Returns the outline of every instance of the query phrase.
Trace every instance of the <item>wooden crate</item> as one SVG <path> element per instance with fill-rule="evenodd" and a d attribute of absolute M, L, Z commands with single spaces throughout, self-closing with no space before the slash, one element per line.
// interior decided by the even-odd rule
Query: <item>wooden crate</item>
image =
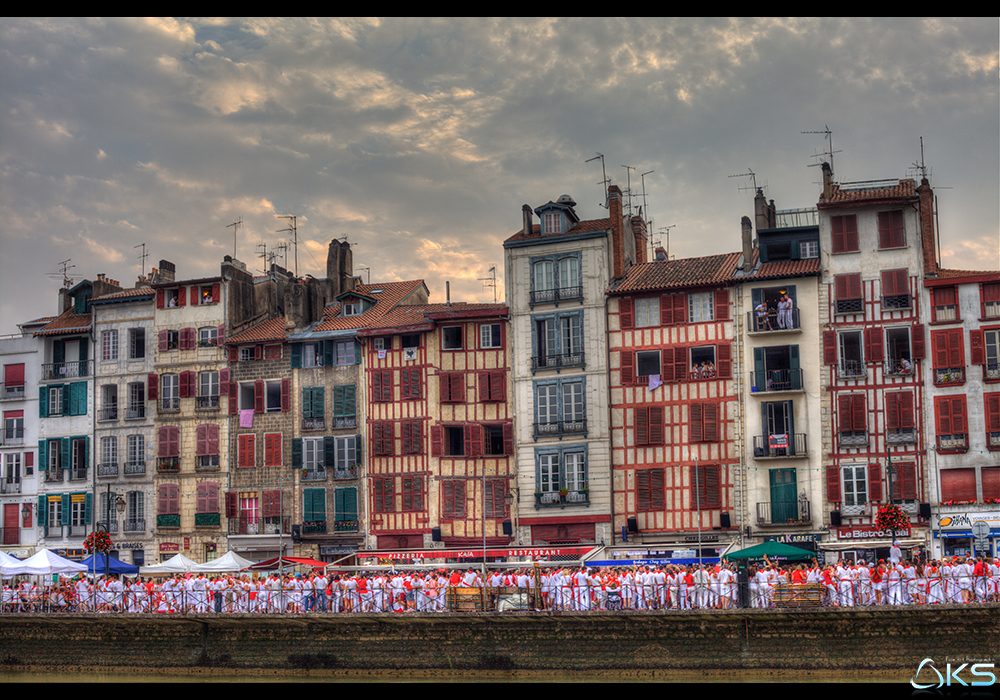
<path fill-rule="evenodd" d="M 800 584 L 780 583 L 775 586 L 773 600 L 774 607 L 821 607 L 826 590 L 824 584 Z"/>
<path fill-rule="evenodd" d="M 450 611 L 477 612 L 482 612 L 484 600 L 483 591 L 481 588 L 450 587 L 446 589 L 447 594 L 446 599 L 447 609 Z"/>

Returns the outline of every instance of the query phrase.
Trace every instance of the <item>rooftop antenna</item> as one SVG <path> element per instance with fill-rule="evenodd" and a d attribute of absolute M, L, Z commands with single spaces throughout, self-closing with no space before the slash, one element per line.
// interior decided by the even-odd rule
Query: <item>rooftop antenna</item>
<path fill-rule="evenodd" d="M 362 265 L 356 265 L 357 269 L 366 271 L 366 284 L 370 286 L 370 267 Z"/>
<path fill-rule="evenodd" d="M 145 279 L 145 260 L 148 256 L 145 249 L 145 243 L 143 243 L 133 247 L 134 249 L 142 247 L 142 252 L 140 256 L 142 269 L 142 278 Z"/>
<path fill-rule="evenodd" d="M 626 168 L 627 174 L 627 189 L 629 197 L 628 200 L 628 214 L 630 217 L 632 209 L 632 193 L 630 183 L 630 171 L 637 169 L 633 166 L 622 165 L 621 167 Z"/>
<path fill-rule="evenodd" d="M 267 251 L 267 247 L 265 243 L 261 243 L 256 246 L 258 255 L 263 261 L 263 274 L 268 274 L 268 270 L 267 259 L 268 255 Z"/>
<path fill-rule="evenodd" d="M 292 220 L 289 228 L 282 230 L 278 232 L 292 232 L 292 241 L 294 250 L 295 266 L 294 273 L 295 277 L 298 277 L 297 270 L 297 217 L 294 215 L 277 215 L 277 218 L 283 218 Z"/>
<path fill-rule="evenodd" d="M 670 259 L 669 250 L 669 230 L 677 225 L 671 225 L 669 226 L 660 228 L 659 232 L 664 234 L 666 242 L 665 252 L 666 254 L 666 259 L 669 260 Z M 655 252 L 655 246 L 658 241 L 654 241 L 653 244 L 654 254 Z M 655 259 L 655 254 L 652 258 Z"/>
<path fill-rule="evenodd" d="M 61 272 L 46 273 L 51 278 L 55 278 L 62 277 L 63 288 L 69 289 L 73 283 L 73 278 L 68 275 L 68 270 L 77 266 L 70 264 L 71 259 L 67 259 L 57 264 L 62 268 Z"/>
<path fill-rule="evenodd" d="M 484 282 L 483 289 L 493 287 L 494 304 L 497 300 L 496 268 L 496 264 L 491 264 L 488 270 L 488 277 L 483 278 L 479 278 L 479 280 Z"/>
<path fill-rule="evenodd" d="M 645 183 L 644 181 L 645 175 L 651 174 L 656 171 L 651 170 L 640 174 L 641 181 L 642 185 L 642 193 L 643 203 L 642 210 L 648 211 L 648 207 L 646 197 Z M 649 222 L 653 221 L 650 217 Z"/>
<path fill-rule="evenodd" d="M 834 162 L 833 155 L 838 152 L 842 152 L 838 150 L 834 151 L 832 144 L 832 131 L 829 130 L 828 126 L 824 125 L 824 131 L 802 131 L 801 134 L 824 134 L 828 145 L 828 150 L 811 156 L 814 158 L 819 158 L 823 156 L 829 156 L 829 162 L 832 178 L 834 171 Z M 814 167 L 822 163 L 815 163 L 808 166 L 809 167 Z"/>
<path fill-rule="evenodd" d="M 743 177 L 751 177 L 752 186 L 748 187 L 742 186 L 738 188 L 741 191 L 745 191 L 749 190 L 756 193 L 758 189 L 762 192 L 768 188 L 765 182 L 759 189 L 757 184 L 756 175 L 749 167 L 747 173 L 727 176 L 730 178 Z"/>
<path fill-rule="evenodd" d="M 271 248 L 273 252 L 272 254 L 275 259 L 279 253 L 282 255 L 283 263 L 282 267 L 287 270 L 287 243 L 283 242 Z"/>
<path fill-rule="evenodd" d="M 238 219 L 231 224 L 227 225 L 227 227 L 234 227 L 234 249 L 233 258 L 237 260 L 237 233 L 239 229 L 243 227 L 242 217 L 241 215 Z"/>
<path fill-rule="evenodd" d="M 588 163 L 599 158 L 601 160 L 602 168 L 602 180 L 599 184 L 603 185 L 605 193 L 605 198 L 604 203 L 599 206 L 606 208 L 608 207 L 607 200 L 608 196 L 607 187 L 609 180 L 607 177 L 606 172 L 604 158 L 603 154 L 598 152 L 596 156 L 584 161 Z"/>

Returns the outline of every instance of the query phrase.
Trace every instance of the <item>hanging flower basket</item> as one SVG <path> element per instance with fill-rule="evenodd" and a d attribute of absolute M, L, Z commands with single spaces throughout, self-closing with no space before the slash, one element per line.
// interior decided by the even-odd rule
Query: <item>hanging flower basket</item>
<path fill-rule="evenodd" d="M 107 554 L 113 547 L 112 541 L 108 533 L 103 531 L 94 531 L 87 535 L 83 542 L 84 549 L 89 553 L 98 553 Z"/>
<path fill-rule="evenodd" d="M 892 504 L 888 504 L 880 507 L 878 511 L 875 523 L 879 530 L 896 532 L 906 530 L 909 525 L 908 519 L 899 506 Z"/>

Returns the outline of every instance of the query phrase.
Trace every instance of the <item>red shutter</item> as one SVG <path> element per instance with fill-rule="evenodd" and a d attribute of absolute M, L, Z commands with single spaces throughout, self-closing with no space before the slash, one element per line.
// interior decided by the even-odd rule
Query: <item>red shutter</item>
<path fill-rule="evenodd" d="M 443 429 L 440 425 L 431 426 L 431 457 L 442 457 Z"/>
<path fill-rule="evenodd" d="M 179 382 L 179 398 L 187 398 L 191 396 L 190 391 L 190 386 L 189 377 L 190 371 L 184 371 L 180 373 L 178 380 Z"/>
<path fill-rule="evenodd" d="M 210 454 L 209 449 L 209 445 L 208 432 L 209 424 L 204 424 L 196 426 L 196 456 L 206 456 Z"/>
<path fill-rule="evenodd" d="M 689 405 L 689 442 L 701 442 L 704 438 L 703 424 L 704 418 L 703 404 L 699 403 L 693 403 Z"/>
<path fill-rule="evenodd" d="M 940 470 L 941 490 L 941 500 L 977 501 L 976 476 L 976 468 L 950 468 Z"/>
<path fill-rule="evenodd" d="M 265 386 L 264 381 L 260 380 L 254 382 L 254 409 L 255 413 L 265 413 L 265 405 L 264 401 L 265 397 Z"/>
<path fill-rule="evenodd" d="M 826 470 L 826 475 L 828 502 L 835 503 L 841 501 L 840 474 L 839 468 L 835 466 L 828 466 Z"/>
<path fill-rule="evenodd" d="M 619 316 L 621 330 L 634 328 L 633 300 L 627 297 L 622 297 L 619 302 Z"/>
<path fill-rule="evenodd" d="M 717 345 L 717 360 L 716 365 L 718 378 L 727 379 L 731 378 L 732 369 L 731 352 L 731 347 L 729 344 Z"/>
<path fill-rule="evenodd" d="M 255 345 L 254 348 L 254 360 L 261 360 L 263 356 L 263 345 Z"/>
<path fill-rule="evenodd" d="M 952 409 L 950 397 L 937 397 L 935 400 L 935 411 L 936 433 L 939 435 L 949 435 L 953 434 L 952 427 L 951 413 Z"/>
<path fill-rule="evenodd" d="M 230 380 L 230 371 L 228 367 L 220 369 L 219 375 L 220 393 L 225 390 L 227 390 L 227 386 Z"/>
<path fill-rule="evenodd" d="M 147 393 L 148 399 L 154 401 L 158 399 L 159 377 L 157 374 L 147 374 Z"/>
<path fill-rule="evenodd" d="M 219 424 L 207 424 L 208 451 L 207 455 L 219 455 Z"/>
<path fill-rule="evenodd" d="M 635 352 L 630 350 L 623 350 L 620 354 L 620 382 L 623 387 L 635 384 L 635 366 L 634 362 Z"/>
<path fill-rule="evenodd" d="M 230 382 L 228 386 L 228 410 L 229 414 L 234 415 L 237 413 L 238 407 L 238 384 L 235 382 Z"/>
<path fill-rule="evenodd" d="M 449 377 L 450 387 L 449 394 L 453 402 L 465 402 L 465 379 L 464 374 L 458 373 L 452 373 Z"/>
<path fill-rule="evenodd" d="M 825 330 L 822 335 L 823 357 L 823 361 L 825 365 L 837 365 L 837 340 L 836 331 L 830 330 Z"/>
<path fill-rule="evenodd" d="M 685 346 L 681 348 L 674 348 L 673 376 L 675 382 L 686 381 L 689 377 L 688 350 Z"/>
<path fill-rule="evenodd" d="M 985 340 L 984 331 L 980 329 L 970 329 L 970 341 L 971 363 L 977 365 L 986 365 Z"/>
<path fill-rule="evenodd" d="M 225 516 L 228 518 L 238 518 L 238 494 L 235 492 L 225 492 Z"/>
<path fill-rule="evenodd" d="M 673 316 L 672 295 L 661 295 L 660 300 L 660 325 L 673 325 Z"/>
<path fill-rule="evenodd" d="M 230 346 L 228 349 L 228 354 L 229 362 L 234 363 L 238 361 L 239 357 L 239 348 L 236 346 Z"/>
<path fill-rule="evenodd" d="M 156 293 L 156 308 L 160 309 L 164 308 L 164 289 L 158 289 Z"/>
<path fill-rule="evenodd" d="M 280 389 L 281 391 L 281 410 L 286 412 L 290 410 L 290 379 L 281 379 Z"/>
<path fill-rule="evenodd" d="M 868 495 L 869 501 L 882 501 L 882 474 L 881 465 L 877 463 L 870 463 L 868 466 Z"/>
<path fill-rule="evenodd" d="M 914 324 L 912 328 L 911 335 L 912 359 L 924 359 L 926 355 L 924 331 L 924 324 Z"/>
<path fill-rule="evenodd" d="M 844 216 L 832 216 L 831 221 L 832 249 L 834 253 L 844 252 L 846 249 L 844 234 Z"/>
<path fill-rule="evenodd" d="M 465 437 L 465 450 L 466 456 L 473 458 L 477 458 L 482 456 L 482 427 L 478 424 L 468 424 L 464 426 Z"/>
<path fill-rule="evenodd" d="M 177 306 L 185 306 L 187 302 L 187 287 L 181 286 L 177 291 L 178 298 L 177 299 Z"/>
<path fill-rule="evenodd" d="M 906 391 L 898 393 L 899 427 L 902 429 L 913 429 L 915 426 L 914 398 L 913 392 Z"/>
<path fill-rule="evenodd" d="M 683 324 L 688 322 L 687 295 L 682 293 L 672 295 L 673 316 L 672 320 L 674 324 Z"/>
<path fill-rule="evenodd" d="M 510 420 L 503 424 L 504 455 L 510 456 L 514 456 L 513 435 L 513 424 Z"/>
<path fill-rule="evenodd" d="M 212 285 L 212 303 L 215 304 L 219 303 L 221 298 L 220 295 L 220 284 L 216 283 Z"/>
<path fill-rule="evenodd" d="M 160 330 L 158 333 L 158 352 L 168 352 L 168 330 Z"/>
<path fill-rule="evenodd" d="M 281 516 L 281 490 L 271 490 L 269 491 L 264 491 L 262 495 L 262 515 L 266 518 L 273 518 Z"/>
<path fill-rule="evenodd" d="M 1000 432 L 1000 393 L 984 394 L 985 414 L 985 420 L 987 432 L 990 433 Z"/>
<path fill-rule="evenodd" d="M 729 291 L 724 289 L 722 290 L 716 290 L 714 294 L 714 307 L 715 321 L 729 320 Z"/>
<path fill-rule="evenodd" d="M 157 456 L 161 458 L 169 456 L 169 435 L 168 437 L 169 426 L 160 426 L 158 429 L 158 449 Z"/>
<path fill-rule="evenodd" d="M 877 363 L 883 361 L 883 348 L 882 327 L 870 327 L 865 329 L 866 361 L 870 363 Z"/>
<path fill-rule="evenodd" d="M 505 374 L 501 371 L 494 371 L 489 374 L 490 396 L 492 401 L 505 401 L 506 397 L 505 393 L 506 387 Z"/>
<path fill-rule="evenodd" d="M 719 440 L 720 426 L 720 405 L 713 403 L 707 403 L 703 405 L 703 437 L 705 441 L 714 442 Z"/>
<path fill-rule="evenodd" d="M 898 463 L 893 463 L 896 470 L 896 476 L 894 493 L 898 493 L 898 498 L 907 499 L 916 499 L 918 496 L 916 478 L 916 472 L 915 463 L 911 462 Z"/>
<path fill-rule="evenodd" d="M 225 330 L 226 330 L 225 324 L 220 324 L 217 328 L 217 339 L 216 343 L 218 347 L 222 347 L 224 345 L 226 336 Z"/>
<path fill-rule="evenodd" d="M 856 431 L 866 431 L 866 397 L 862 394 L 856 394 L 851 396 L 852 412 L 852 429 Z"/>
<path fill-rule="evenodd" d="M 664 411 L 663 407 L 655 406 L 649 407 L 649 427 L 648 432 L 650 445 L 662 445 L 664 442 Z"/>
<path fill-rule="evenodd" d="M 638 446 L 644 446 L 649 444 L 649 420 L 648 409 L 643 407 L 637 407 L 634 409 L 635 419 L 635 444 Z"/>

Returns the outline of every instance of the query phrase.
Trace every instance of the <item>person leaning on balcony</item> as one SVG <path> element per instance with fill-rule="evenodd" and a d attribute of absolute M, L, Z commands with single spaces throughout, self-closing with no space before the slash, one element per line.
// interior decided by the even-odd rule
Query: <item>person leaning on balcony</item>
<path fill-rule="evenodd" d="M 793 303 L 788 294 L 784 294 L 778 304 L 778 322 L 779 328 L 786 329 L 790 329 L 793 327 L 792 314 Z"/>
<path fill-rule="evenodd" d="M 770 330 L 769 315 L 769 310 L 766 301 L 762 300 L 760 304 L 755 307 L 755 311 L 757 319 L 757 331 L 766 329 Z"/>

